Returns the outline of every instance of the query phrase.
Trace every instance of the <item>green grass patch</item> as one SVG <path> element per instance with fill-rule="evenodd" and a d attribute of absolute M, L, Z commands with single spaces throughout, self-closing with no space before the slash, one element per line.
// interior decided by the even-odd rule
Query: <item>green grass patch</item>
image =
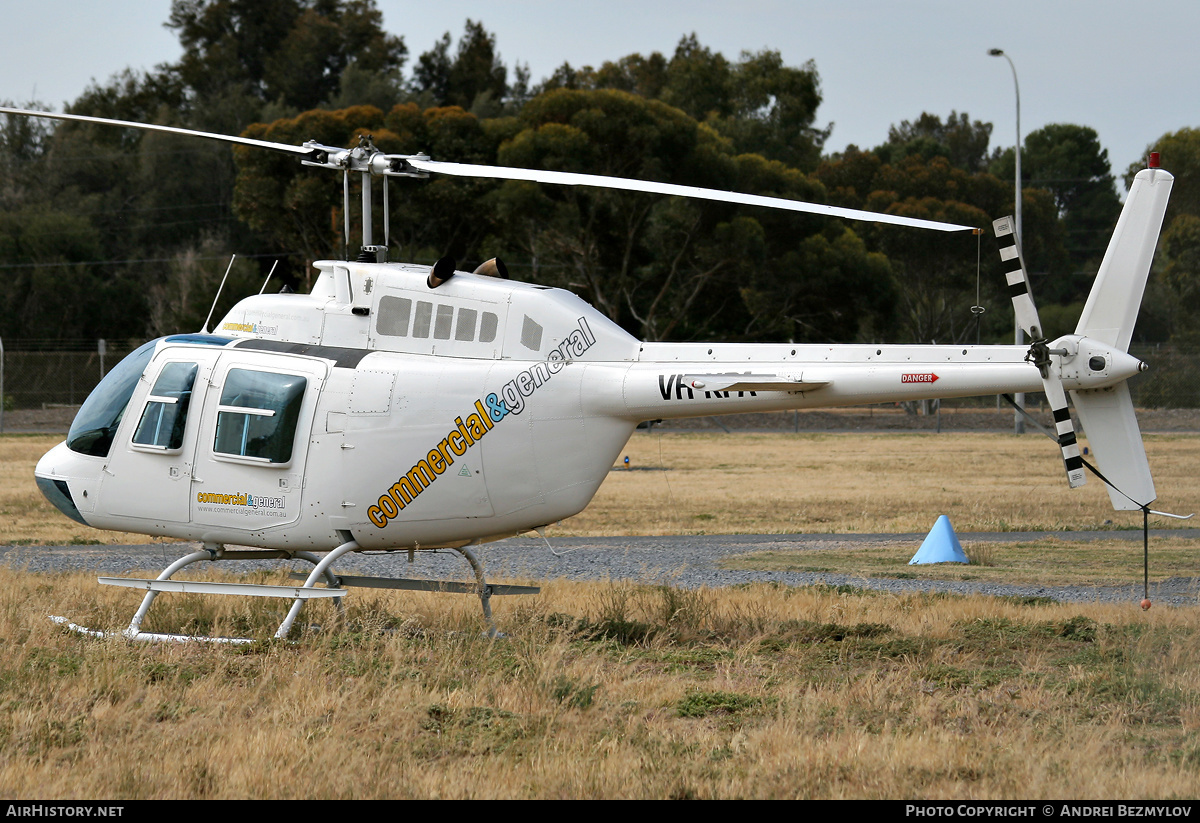
<path fill-rule="evenodd" d="M 678 702 L 676 712 L 679 717 L 698 718 L 716 715 L 733 715 L 760 707 L 763 703 L 762 698 L 743 694 L 721 691 L 693 691 Z"/>

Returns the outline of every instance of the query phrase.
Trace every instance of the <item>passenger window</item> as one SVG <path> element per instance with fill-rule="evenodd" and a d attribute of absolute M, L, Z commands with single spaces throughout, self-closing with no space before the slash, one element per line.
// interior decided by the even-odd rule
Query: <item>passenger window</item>
<path fill-rule="evenodd" d="M 453 321 L 454 310 L 452 306 L 444 305 L 438 305 L 437 310 L 434 332 L 435 339 L 450 340 Z"/>
<path fill-rule="evenodd" d="M 527 315 L 525 315 L 522 329 L 521 342 L 525 347 L 535 351 L 540 350 L 543 330 L 543 327 Z"/>
<path fill-rule="evenodd" d="M 187 414 L 194 383 L 198 370 L 198 364 L 175 362 L 164 366 L 152 389 L 132 441 L 134 445 L 152 449 L 177 450 L 182 447 Z"/>
<path fill-rule="evenodd" d="M 494 341 L 496 337 L 498 325 L 498 316 L 491 312 L 483 312 L 480 325 L 479 341 L 486 343 Z"/>
<path fill-rule="evenodd" d="M 473 309 L 461 308 L 458 311 L 457 323 L 455 331 L 455 340 L 462 341 L 470 341 L 474 340 L 478 311 Z"/>
<path fill-rule="evenodd" d="M 380 298 L 376 324 L 377 332 L 382 335 L 403 337 L 408 334 L 412 305 L 412 300 L 407 298 L 399 298 L 391 296 L 384 296 Z"/>
<path fill-rule="evenodd" d="M 418 301 L 417 303 L 412 333 L 413 338 L 429 338 L 432 315 L 433 303 L 422 301 Z"/>
<path fill-rule="evenodd" d="M 307 382 L 303 376 L 279 374 L 232 368 L 227 375 L 218 410 L 214 449 L 216 453 L 276 464 L 290 463 L 300 410 Z"/>

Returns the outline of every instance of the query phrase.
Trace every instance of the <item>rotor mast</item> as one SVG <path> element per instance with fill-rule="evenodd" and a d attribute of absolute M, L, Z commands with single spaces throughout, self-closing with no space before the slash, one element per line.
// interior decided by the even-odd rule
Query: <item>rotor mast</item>
<path fill-rule="evenodd" d="M 350 199 L 349 174 L 355 172 L 361 174 L 362 241 L 358 262 L 386 262 L 387 250 L 390 244 L 390 207 L 388 185 L 388 176 L 427 178 L 429 173 L 420 171 L 409 165 L 406 158 L 386 155 L 377 149 L 370 134 L 360 134 L 358 145 L 352 149 L 327 153 L 327 147 L 310 142 L 303 145 L 324 151 L 301 161 L 304 165 L 342 169 L 344 175 L 343 198 L 346 241 L 349 246 L 349 229 Z M 383 221 L 384 245 L 375 245 L 373 230 L 373 204 L 372 175 L 383 176 Z M 416 160 L 429 160 L 425 154 L 413 155 Z"/>

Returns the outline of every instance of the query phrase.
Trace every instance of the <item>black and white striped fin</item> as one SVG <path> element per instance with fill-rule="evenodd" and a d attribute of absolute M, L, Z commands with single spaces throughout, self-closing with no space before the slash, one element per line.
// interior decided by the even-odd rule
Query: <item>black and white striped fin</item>
<path fill-rule="evenodd" d="M 1059 370 L 1052 362 L 1029 286 L 1028 277 L 1014 229 L 1013 217 L 1003 217 L 992 223 L 1000 248 L 1001 261 L 1006 265 L 1006 279 L 1018 323 L 1034 343 L 1025 359 L 1039 368 L 1045 393 L 1053 414 L 1055 429 L 1070 487 L 1077 488 L 1086 484 L 1085 471 Z"/>
<path fill-rule="evenodd" d="M 1009 294 L 1013 304 L 1018 324 L 1033 341 L 1043 337 L 1040 320 L 1030 292 L 1028 277 L 1014 229 L 1013 217 L 1009 216 L 993 221 L 993 228 L 1000 246 L 1001 261 L 1007 267 L 1006 278 Z"/>
<path fill-rule="evenodd" d="M 1086 484 L 1086 476 L 1064 389 L 1056 373 L 1043 381 L 1044 389 L 1053 414 L 1055 428 L 1070 487 L 1075 489 Z"/>

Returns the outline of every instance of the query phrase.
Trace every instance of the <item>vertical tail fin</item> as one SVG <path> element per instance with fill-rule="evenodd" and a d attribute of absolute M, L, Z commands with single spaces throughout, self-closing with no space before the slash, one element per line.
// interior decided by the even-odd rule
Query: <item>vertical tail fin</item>
<path fill-rule="evenodd" d="M 1086 437 L 1092 448 L 1099 470 L 1109 482 L 1108 491 L 1114 509 L 1120 511 L 1140 509 L 1156 500 L 1156 492 L 1127 383 L 1123 382 L 1108 388 L 1070 392 Z"/>
<path fill-rule="evenodd" d="M 1174 178 L 1162 169 L 1150 168 L 1137 173 L 1075 333 L 1102 342 L 1123 352 L 1129 347 Z M 1108 489 L 1115 510 L 1136 510 L 1148 505 L 1157 497 L 1127 383 L 1122 382 L 1109 388 L 1070 392 L 1100 470 L 1112 485 Z"/>
<path fill-rule="evenodd" d="M 1142 169 L 1136 176 L 1080 319 L 1076 334 L 1089 337 L 1123 351 L 1128 350 L 1174 177 L 1162 169 Z"/>

